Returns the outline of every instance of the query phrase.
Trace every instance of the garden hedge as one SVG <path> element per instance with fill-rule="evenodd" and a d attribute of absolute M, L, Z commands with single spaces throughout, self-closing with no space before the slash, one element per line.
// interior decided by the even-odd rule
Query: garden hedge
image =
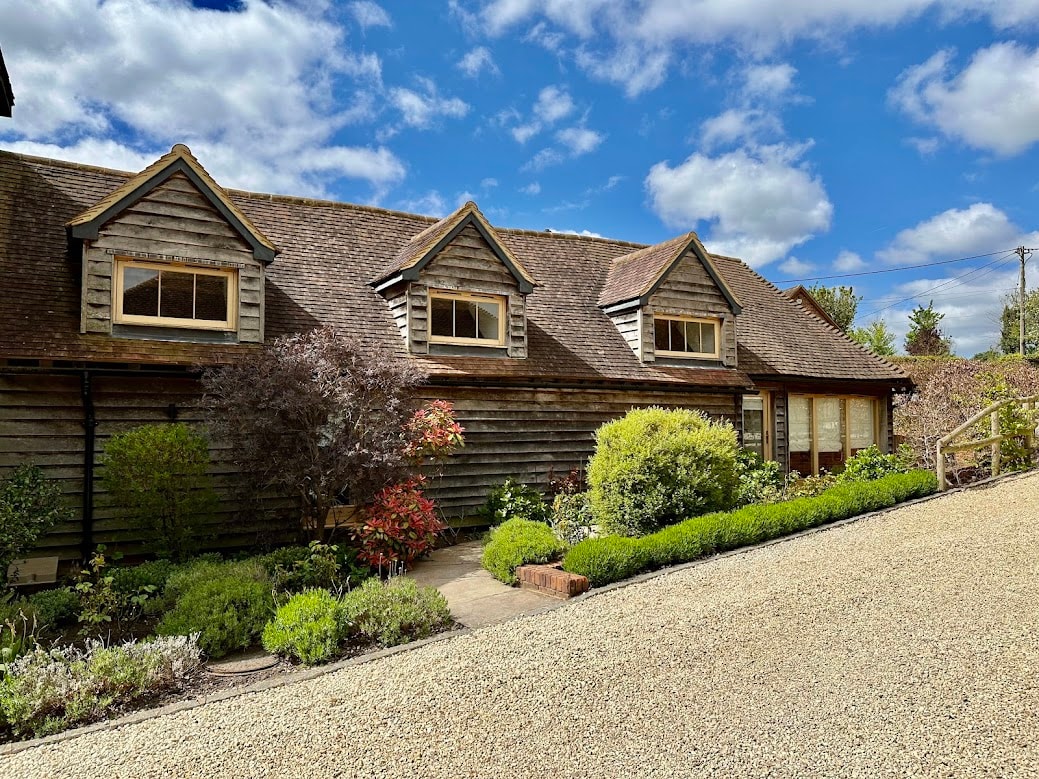
<path fill-rule="evenodd" d="M 739 547 L 757 543 L 812 527 L 895 505 L 901 502 L 933 493 L 937 488 L 936 478 L 933 472 L 917 470 L 907 473 L 893 474 L 873 481 L 848 483 L 833 487 L 817 497 L 803 498 L 766 505 L 756 504 L 733 511 L 698 516 L 641 538 L 610 536 L 585 540 L 573 546 L 564 558 L 563 567 L 566 571 L 587 576 L 592 586 L 601 586 L 628 578 L 643 572 L 691 561 L 701 557 Z"/>

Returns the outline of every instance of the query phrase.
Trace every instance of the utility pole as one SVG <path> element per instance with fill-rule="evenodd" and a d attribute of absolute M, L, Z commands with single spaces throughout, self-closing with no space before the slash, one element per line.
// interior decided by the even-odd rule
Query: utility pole
<path fill-rule="evenodd" d="M 1021 246 L 1014 250 L 1020 259 L 1019 302 L 1019 351 L 1021 356 L 1024 357 L 1026 352 L 1025 345 L 1025 303 L 1026 287 L 1025 266 L 1026 258 L 1034 251 Z"/>

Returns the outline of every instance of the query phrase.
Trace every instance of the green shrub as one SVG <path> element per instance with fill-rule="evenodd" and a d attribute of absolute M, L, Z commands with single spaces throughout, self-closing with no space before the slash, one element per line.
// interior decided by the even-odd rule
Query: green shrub
<path fill-rule="evenodd" d="M 341 601 L 326 590 L 314 589 L 294 595 L 283 605 L 278 608 L 273 620 L 266 624 L 262 634 L 263 647 L 273 653 L 292 657 L 305 664 L 312 665 L 329 661 L 337 656 L 348 632 L 345 607 Z"/>
<path fill-rule="evenodd" d="M 746 449 L 740 449 L 737 458 L 737 475 L 738 481 L 735 505 L 740 506 L 755 503 L 772 503 L 782 499 L 784 482 L 781 465 L 777 462 L 768 460 L 763 461 L 760 456 Z"/>
<path fill-rule="evenodd" d="M 552 504 L 551 527 L 558 538 L 570 546 L 592 535 L 594 523 L 587 493 L 583 492 L 571 493 L 561 492 L 555 496 Z"/>
<path fill-rule="evenodd" d="M 521 484 L 509 476 L 503 483 L 492 488 L 481 511 L 490 525 L 495 526 L 514 518 L 546 523 L 550 520 L 550 513 L 542 494 L 537 488 Z"/>
<path fill-rule="evenodd" d="M 40 591 L 29 596 L 28 604 L 36 618 L 41 629 L 48 629 L 62 628 L 75 622 L 79 610 L 80 600 L 76 592 L 69 588 L 60 588 Z"/>
<path fill-rule="evenodd" d="M 84 649 L 65 647 L 46 650 L 39 647 L 8 665 L 0 680 L 0 722 L 5 721 L 17 737 L 40 736 L 60 731 L 74 724 L 100 719 L 116 708 L 141 697 L 174 688 L 201 668 L 200 649 L 192 637 L 177 637 L 106 647 L 99 642 L 89 642 Z"/>
<path fill-rule="evenodd" d="M 655 407 L 630 411 L 625 417 L 603 425 L 596 433 L 596 449 L 588 468 L 589 497 L 593 516 L 602 531 L 627 536 L 639 536 L 688 517 L 731 507 L 736 499 L 737 481 L 737 439 L 731 424 L 710 420 L 699 412 L 684 409 L 670 410 Z"/>
<path fill-rule="evenodd" d="M 8 567 L 12 560 L 21 558 L 34 547 L 37 541 L 58 523 L 69 518 L 68 509 L 64 506 L 59 487 L 55 482 L 45 479 L 41 470 L 33 465 L 22 465 L 8 478 L 0 483 L 0 590 L 6 585 Z"/>
<path fill-rule="evenodd" d="M 435 587 L 419 587 L 412 578 L 396 577 L 384 582 L 374 577 L 342 597 L 346 622 L 353 640 L 376 643 L 388 647 L 427 637 L 448 627 L 452 621 L 446 598 Z"/>
<path fill-rule="evenodd" d="M 261 580 L 242 577 L 233 573 L 226 573 L 220 577 L 196 582 L 181 594 L 172 610 L 163 617 L 156 630 L 159 635 L 170 636 L 198 634 L 198 644 L 210 657 L 219 658 L 234 650 L 247 648 L 257 643 L 265 625 L 275 612 L 271 583 L 265 577 Z M 237 564 L 226 564 L 230 570 Z"/>
<path fill-rule="evenodd" d="M 236 578 L 264 583 L 270 587 L 270 579 L 263 565 L 255 558 L 238 561 L 222 561 L 217 555 L 206 555 L 179 566 L 168 577 L 162 594 L 163 608 L 170 609 L 190 589 L 205 581 L 222 578 Z"/>
<path fill-rule="evenodd" d="M 811 475 L 803 477 L 796 471 L 791 471 L 787 476 L 783 499 L 790 500 L 807 497 L 815 497 L 822 494 L 837 484 L 837 475 L 823 472 L 818 475 Z"/>
<path fill-rule="evenodd" d="M 127 518 L 148 529 L 155 540 L 155 550 L 162 556 L 184 557 L 191 551 L 197 526 L 215 508 L 216 498 L 208 473 L 209 453 L 206 438 L 183 423 L 140 426 L 110 439 L 104 449 L 102 480 L 114 503 Z"/>
<path fill-rule="evenodd" d="M 912 469 L 914 462 L 914 457 L 910 448 L 904 444 L 894 454 L 885 454 L 881 452 L 878 446 L 874 444 L 861 450 L 846 461 L 844 469 L 837 477 L 837 482 L 841 483 L 876 480 L 893 473 L 906 473 Z"/>
<path fill-rule="evenodd" d="M 113 589 L 122 594 L 130 594 L 138 592 L 142 587 L 154 587 L 156 592 L 162 593 L 170 576 L 180 568 L 170 560 L 161 559 L 144 562 L 139 565 L 113 568 L 109 572 L 113 579 Z"/>
<path fill-rule="evenodd" d="M 0 596 L 0 677 L 6 665 L 34 648 L 37 643 L 37 624 L 35 616 L 25 599 L 16 597 L 12 591 Z M 0 717 L 0 725 L 2 725 L 2 717 Z"/>
<path fill-rule="evenodd" d="M 691 561 L 703 556 L 760 542 L 822 524 L 891 506 L 903 501 L 932 494 L 937 488 L 935 475 L 928 471 L 916 470 L 906 473 L 890 474 L 874 481 L 851 482 L 834 486 L 821 495 L 768 504 L 754 504 L 734 511 L 698 516 L 638 539 L 615 536 L 585 540 L 572 547 L 563 560 L 563 569 L 587 576 L 592 586 L 600 586 L 627 578 L 644 571 Z"/>
<path fill-rule="evenodd" d="M 493 529 L 484 548 L 481 561 L 484 568 L 496 578 L 508 584 L 514 584 L 518 582 L 515 571 L 518 566 L 533 563 L 546 563 L 561 553 L 566 548 L 549 526 L 542 523 L 518 518 L 514 518 Z"/>

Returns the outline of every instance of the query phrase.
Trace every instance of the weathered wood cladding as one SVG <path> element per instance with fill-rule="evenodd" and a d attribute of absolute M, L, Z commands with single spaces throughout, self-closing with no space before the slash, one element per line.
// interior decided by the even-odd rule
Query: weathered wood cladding
<path fill-rule="evenodd" d="M 735 395 L 642 390 L 558 389 L 497 389 L 482 387 L 434 387 L 426 387 L 421 394 L 428 399 L 445 398 L 454 404 L 459 421 L 465 429 L 466 445 L 461 452 L 451 457 L 441 480 L 435 481 L 435 495 L 449 516 L 463 516 L 475 513 L 483 503 L 489 489 L 509 476 L 545 488 L 551 472 L 562 476 L 574 466 L 583 470 L 594 449 L 594 432 L 602 423 L 621 417 L 632 408 L 652 405 L 700 409 L 716 418 L 737 422 Z"/>
<path fill-rule="evenodd" d="M 252 249 L 184 175 L 178 172 L 103 226 L 97 240 L 83 243 L 81 333 L 108 334 L 112 332 L 114 257 L 121 252 L 196 258 L 238 266 L 238 341 L 245 343 L 262 343 L 264 338 L 264 268 L 253 256 Z"/>
<path fill-rule="evenodd" d="M 787 393 L 779 388 L 771 391 L 773 418 L 773 458 L 779 463 L 784 473 L 789 470 L 789 462 Z"/>
<path fill-rule="evenodd" d="M 0 478 L 25 461 L 37 464 L 49 478 L 57 480 L 75 518 L 46 536 L 38 550 L 68 560 L 79 558 L 82 535 L 82 515 L 84 416 L 78 375 L 10 374 L 0 376 Z M 143 424 L 168 422 L 173 418 L 194 425 L 200 421 L 198 382 L 191 378 L 93 375 L 91 381 L 96 417 L 94 543 L 114 544 L 127 553 L 143 552 L 147 547 L 147 530 L 135 527 L 119 516 L 107 500 L 100 479 L 103 473 L 101 457 L 105 443 L 110 436 Z M 227 448 L 211 443 L 211 471 L 220 500 L 219 508 L 203 530 L 208 548 L 238 548 L 289 538 L 292 523 L 285 520 L 285 512 L 293 506 L 292 501 L 268 501 L 269 517 L 242 515 L 234 486 L 235 467 L 229 460 Z"/>
<path fill-rule="evenodd" d="M 669 273 L 643 309 L 642 358 L 645 362 L 655 362 L 653 315 L 673 315 L 716 318 L 721 320 L 720 331 L 720 354 L 723 365 L 727 367 L 737 367 L 736 331 L 737 323 L 728 302 L 699 259 L 691 252 L 687 252 Z"/>
<path fill-rule="evenodd" d="M 408 321 L 406 325 L 406 336 L 412 353 L 428 354 L 428 289 L 438 289 L 505 296 L 507 300 L 506 347 L 510 358 L 523 358 L 527 357 L 525 297 L 519 293 L 516 280 L 473 225 L 468 225 L 421 270 L 419 282 L 412 282 L 409 287 Z M 391 310 L 397 319 L 397 313 L 391 300 Z"/>
<path fill-rule="evenodd" d="M 636 308 L 629 311 L 619 313 L 611 316 L 611 320 L 634 353 L 641 361 L 642 355 L 641 351 L 642 341 L 640 334 L 640 326 L 642 321 L 640 309 Z"/>

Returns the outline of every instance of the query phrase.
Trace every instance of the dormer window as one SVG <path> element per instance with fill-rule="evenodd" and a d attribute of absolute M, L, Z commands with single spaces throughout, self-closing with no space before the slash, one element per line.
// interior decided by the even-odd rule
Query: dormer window
<path fill-rule="evenodd" d="M 216 330 L 234 330 L 236 326 L 236 302 L 237 278 L 235 269 L 229 269 L 153 263 L 120 259 L 116 261 L 114 322 L 118 324 Z"/>
<path fill-rule="evenodd" d="M 429 343 L 500 347 L 505 345 L 505 318 L 506 304 L 504 296 L 429 290 Z"/>
<path fill-rule="evenodd" d="M 673 317 L 664 317 L 656 316 L 654 320 L 654 350 L 657 355 L 690 358 L 719 359 L 719 320 L 711 318 Z"/>

